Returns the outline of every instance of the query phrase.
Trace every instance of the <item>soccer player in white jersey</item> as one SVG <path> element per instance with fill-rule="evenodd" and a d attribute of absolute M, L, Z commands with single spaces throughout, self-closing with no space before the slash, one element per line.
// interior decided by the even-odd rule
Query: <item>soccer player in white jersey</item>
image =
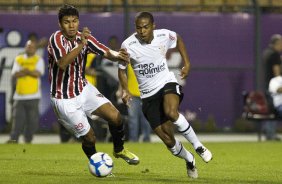
<path fill-rule="evenodd" d="M 154 18 L 150 12 L 140 12 L 135 19 L 135 24 L 136 32 L 124 41 L 121 47 L 127 50 L 130 56 L 130 62 L 133 68 L 138 81 L 139 87 L 141 93 L 143 113 L 148 120 L 153 130 L 160 138 L 171 152 L 175 156 L 182 158 L 186 161 L 187 175 L 192 178 L 198 178 L 198 173 L 195 164 L 195 159 L 192 153 L 186 150 L 180 141 L 174 138 L 173 125 L 175 125 L 180 133 L 191 143 L 198 154 L 205 162 L 209 162 L 212 158 L 212 153 L 200 142 L 191 126 L 182 114 L 178 113 L 179 105 L 183 97 L 181 87 L 178 83 L 173 73 L 169 71 L 166 60 L 166 53 L 168 49 L 176 47 L 180 53 L 184 62 L 183 68 L 181 70 L 181 79 L 185 79 L 189 73 L 190 67 L 190 63 L 186 49 L 186 48 L 180 36 L 174 32 L 166 29 L 161 29 L 155 30 Z M 127 83 L 126 64 L 119 63 L 119 77 L 123 90 L 123 102 L 130 106 L 131 95 L 128 90 Z"/>
<path fill-rule="evenodd" d="M 60 8 L 58 15 L 60 30 L 52 34 L 49 40 L 48 47 L 49 67 L 49 78 L 51 85 L 51 102 L 55 112 L 60 122 L 73 134 L 82 140 L 82 148 L 88 159 L 96 152 L 94 132 L 87 119 L 87 116 L 91 118 L 94 115 L 101 117 L 109 122 L 109 129 L 113 137 L 114 151 L 114 156 L 118 158 L 123 158 L 127 163 L 135 165 L 139 163 L 139 158 L 128 150 L 124 148 L 124 136 L 123 121 L 119 112 L 108 99 L 103 96 L 98 90 L 85 79 L 85 69 L 87 53 L 91 52 L 105 57 L 112 61 L 129 62 L 128 53 L 123 50 L 117 52 L 110 49 L 96 40 L 91 34 L 89 28 L 83 28 L 82 32 L 78 31 L 79 25 L 79 14 L 77 9 L 70 5 L 65 5 Z"/>

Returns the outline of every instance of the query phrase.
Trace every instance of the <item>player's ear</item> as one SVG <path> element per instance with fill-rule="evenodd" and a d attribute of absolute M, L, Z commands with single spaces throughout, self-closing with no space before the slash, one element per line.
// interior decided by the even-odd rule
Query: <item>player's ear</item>
<path fill-rule="evenodd" d="M 156 27 L 156 26 L 153 22 L 153 29 L 157 28 Z"/>

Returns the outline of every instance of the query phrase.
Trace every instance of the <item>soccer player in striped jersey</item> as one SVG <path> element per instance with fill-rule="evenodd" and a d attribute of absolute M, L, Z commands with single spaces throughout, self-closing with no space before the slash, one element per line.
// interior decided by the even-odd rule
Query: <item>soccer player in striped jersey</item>
<path fill-rule="evenodd" d="M 114 151 L 113 153 L 115 157 L 124 159 L 129 164 L 135 165 L 139 163 L 139 158 L 134 154 L 123 147 L 124 143 L 123 139 L 124 135 L 123 120 L 119 112 L 108 99 L 103 96 L 98 90 L 85 79 L 85 69 L 87 53 L 94 53 L 100 55 L 109 59 L 109 60 L 127 63 L 129 61 L 128 54 L 124 49 L 117 52 L 110 49 L 98 41 L 95 37 L 91 35 L 91 31 L 86 27 L 83 28 L 82 32 L 78 31 L 79 25 L 79 12 L 74 6 L 68 5 L 63 5 L 60 9 L 58 15 L 60 29 L 52 34 L 49 40 L 48 46 L 49 72 L 49 78 L 51 86 L 51 102 L 54 110 L 60 123 L 76 136 L 82 140 L 82 148 L 88 159 L 96 152 L 95 143 L 95 137 L 94 132 L 89 123 L 86 117 L 99 116 L 109 122 L 109 129 L 113 137 Z"/>
<path fill-rule="evenodd" d="M 191 126 L 182 114 L 178 111 L 180 103 L 183 97 L 183 94 L 174 74 L 168 70 L 166 58 L 166 53 L 168 49 L 176 47 L 181 54 L 184 64 L 180 74 L 182 79 L 186 78 L 190 69 L 190 63 L 184 43 L 179 35 L 172 31 L 165 29 L 155 29 L 154 19 L 151 13 L 147 12 L 140 12 L 135 19 L 135 26 L 136 32 L 125 40 L 122 44 L 122 48 L 126 49 L 130 56 L 130 62 L 138 81 L 141 95 L 143 113 L 148 120 L 153 130 L 160 138 L 171 152 L 175 156 L 182 158 L 186 161 L 187 175 L 192 178 L 197 178 L 198 175 L 193 154 L 186 150 L 180 141 L 175 139 L 172 125 L 176 125 L 177 129 L 193 146 L 195 150 L 202 158 L 205 162 L 209 162 L 212 158 L 211 152 L 200 142 Z M 129 93 L 127 81 L 126 70 L 127 65 L 119 64 L 119 77 L 123 90 L 123 99 L 125 103 L 130 105 L 131 94 Z"/>

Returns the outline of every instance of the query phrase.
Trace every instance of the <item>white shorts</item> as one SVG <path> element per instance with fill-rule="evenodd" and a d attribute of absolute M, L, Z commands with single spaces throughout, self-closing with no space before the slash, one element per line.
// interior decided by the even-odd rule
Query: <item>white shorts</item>
<path fill-rule="evenodd" d="M 95 87 L 88 83 L 84 88 L 82 92 L 79 96 L 69 99 L 61 99 L 51 98 L 51 103 L 53 108 L 60 123 L 76 136 L 78 139 L 78 137 L 86 135 L 90 129 L 90 125 L 87 119 L 87 115 L 91 119 L 91 113 L 93 112 L 102 105 L 106 103 L 112 103 L 108 99 L 101 94 Z"/>

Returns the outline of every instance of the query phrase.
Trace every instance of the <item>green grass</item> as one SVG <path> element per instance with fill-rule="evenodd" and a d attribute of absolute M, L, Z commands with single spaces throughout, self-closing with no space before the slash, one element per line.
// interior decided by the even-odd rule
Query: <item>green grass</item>
<path fill-rule="evenodd" d="M 140 157 L 141 163 L 136 166 L 127 165 L 123 160 L 114 158 L 114 168 L 113 172 L 116 177 L 110 178 L 96 178 L 89 173 L 87 165 L 87 160 L 82 151 L 80 144 L 65 144 L 43 145 L 33 144 L 27 145 L 23 144 L 15 145 L 10 145 L 4 144 L 0 145 L 0 183 L 11 184 L 25 183 L 28 184 L 84 184 L 99 183 L 144 184 L 155 184 L 166 183 L 170 184 L 181 183 L 190 183 L 239 184 L 251 183 L 264 184 L 275 184 L 282 183 L 282 147 L 281 143 L 273 142 L 265 142 L 261 143 L 207 143 L 206 146 L 214 153 L 214 159 L 208 164 L 204 163 L 199 156 L 195 156 L 199 175 L 198 179 L 194 180 L 187 177 L 184 161 L 171 155 L 162 143 L 141 143 L 135 144 L 127 143 L 126 146 Z M 97 150 L 107 152 L 112 156 L 112 144 L 97 143 Z M 191 149 L 190 145 L 185 144 L 186 148 Z"/>

